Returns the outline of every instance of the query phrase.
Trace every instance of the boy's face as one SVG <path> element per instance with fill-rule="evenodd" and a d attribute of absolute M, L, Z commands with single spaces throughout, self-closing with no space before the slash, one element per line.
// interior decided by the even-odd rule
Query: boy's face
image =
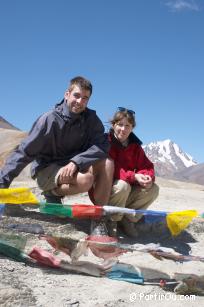
<path fill-rule="evenodd" d="M 81 89 L 81 87 L 76 85 L 75 84 L 73 88 L 66 91 L 64 97 L 67 102 L 68 107 L 70 112 L 74 113 L 78 113 L 77 114 L 82 112 L 86 109 L 90 96 L 90 91 L 88 90 Z"/>
<path fill-rule="evenodd" d="M 132 132 L 133 128 L 132 124 L 124 117 L 124 118 L 119 121 L 113 125 L 113 127 L 114 133 L 117 139 L 121 142 L 123 142 L 127 140 L 131 132 Z"/>

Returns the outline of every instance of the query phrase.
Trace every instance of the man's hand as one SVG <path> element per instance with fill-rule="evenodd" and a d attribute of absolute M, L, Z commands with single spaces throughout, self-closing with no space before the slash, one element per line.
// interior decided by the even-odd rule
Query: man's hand
<path fill-rule="evenodd" d="M 147 189 L 151 188 L 152 184 L 152 180 L 151 176 L 147 175 L 139 174 L 135 174 L 135 179 L 139 184 L 141 186 Z"/>
<path fill-rule="evenodd" d="M 70 162 L 60 170 L 59 179 L 60 184 L 65 184 L 70 182 L 70 179 L 73 179 L 76 174 L 78 170 L 78 168 L 76 164 L 72 162 Z"/>

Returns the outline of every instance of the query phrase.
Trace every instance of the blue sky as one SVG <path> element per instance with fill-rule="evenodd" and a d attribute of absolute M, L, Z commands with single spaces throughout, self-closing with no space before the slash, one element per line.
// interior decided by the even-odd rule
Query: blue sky
<path fill-rule="evenodd" d="M 135 110 L 137 122 L 136 134 L 142 139 L 144 144 L 158 140 L 171 139 L 199 162 L 204 162 L 203 126 L 204 104 L 204 0 L 55 0 L 0 0 L 0 110 L 0 115 L 20 129 L 28 131 L 37 117 L 44 112 L 53 107 L 62 97 L 70 79 L 78 74 L 84 76 L 92 81 L 94 88 L 93 94 L 89 103 L 89 107 L 95 109 L 104 123 L 109 120 L 118 106 L 123 106 Z"/>

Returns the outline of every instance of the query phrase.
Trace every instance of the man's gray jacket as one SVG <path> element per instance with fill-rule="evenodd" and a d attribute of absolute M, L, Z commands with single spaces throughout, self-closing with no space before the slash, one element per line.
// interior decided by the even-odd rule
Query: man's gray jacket
<path fill-rule="evenodd" d="M 69 161 L 73 161 L 78 167 L 79 171 L 86 169 L 95 162 L 108 156 L 109 144 L 107 137 L 104 133 L 104 128 L 102 123 L 98 117 L 95 111 L 88 108 L 83 112 L 79 114 L 69 112 L 66 102 L 64 100 L 56 105 L 54 109 L 44 114 L 37 119 L 27 137 L 8 158 L 4 166 L 0 171 L 0 187 L 8 187 L 12 181 L 23 169 L 28 164 L 33 161 L 31 169 L 31 175 L 34 179 L 38 171 L 51 164 L 52 162 L 62 166 L 66 165 Z"/>

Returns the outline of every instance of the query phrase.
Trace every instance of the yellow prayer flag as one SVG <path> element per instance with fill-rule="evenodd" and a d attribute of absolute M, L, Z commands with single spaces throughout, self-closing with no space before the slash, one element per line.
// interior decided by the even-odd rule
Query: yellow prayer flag
<path fill-rule="evenodd" d="M 17 204 L 23 204 L 27 203 L 34 204 L 38 204 L 38 201 L 36 197 L 31 191 L 29 188 L 24 187 L 21 187 L 17 188 L 12 188 L 0 189 L 0 203 Z"/>
<path fill-rule="evenodd" d="M 184 210 L 186 211 L 174 212 L 167 214 L 166 219 L 168 227 L 171 232 L 171 234 L 175 236 L 177 235 L 189 225 L 193 218 L 198 216 L 198 212 L 195 210 Z"/>

